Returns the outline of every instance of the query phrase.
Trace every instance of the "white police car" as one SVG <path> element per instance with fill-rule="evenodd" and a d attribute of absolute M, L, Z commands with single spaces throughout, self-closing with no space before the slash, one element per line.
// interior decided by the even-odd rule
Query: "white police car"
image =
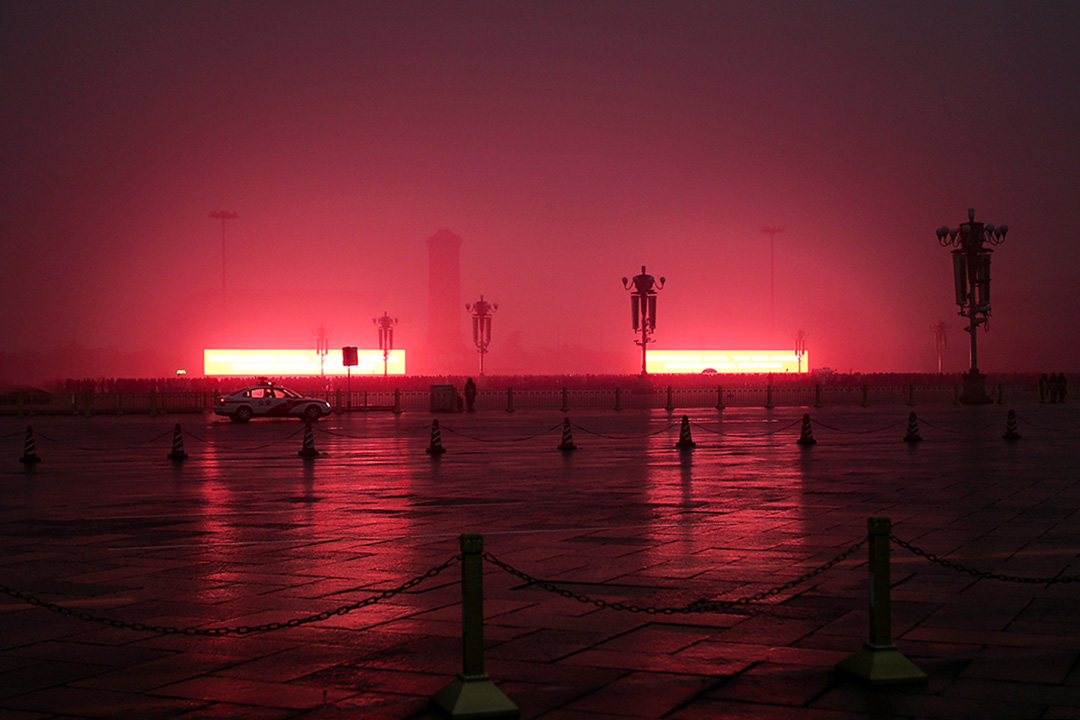
<path fill-rule="evenodd" d="M 314 422 L 331 411 L 330 404 L 322 400 L 304 397 L 289 389 L 267 383 L 249 387 L 225 396 L 219 397 L 214 406 L 214 414 L 226 416 L 236 422 L 246 422 L 255 417 L 296 417 Z"/>

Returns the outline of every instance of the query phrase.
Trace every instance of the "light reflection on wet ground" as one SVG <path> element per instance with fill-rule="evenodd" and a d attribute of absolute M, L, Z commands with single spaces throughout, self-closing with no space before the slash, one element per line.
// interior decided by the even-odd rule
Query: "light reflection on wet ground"
<path fill-rule="evenodd" d="M 4 495 L 0 510 L 0 582 L 56 599 L 101 598 L 113 613 L 147 622 L 202 625 L 269 622 L 335 606 L 357 588 L 386 588 L 424 571 L 456 551 L 459 533 L 483 532 L 488 550 L 545 577 L 630 597 L 674 601 L 735 596 L 775 584 L 830 558 L 864 535 L 867 515 L 889 515 L 899 536 L 982 565 L 1022 572 L 1080 574 L 1074 546 L 1080 527 L 1080 416 L 1072 406 L 1017 407 L 1023 440 L 1003 441 L 1007 407 L 916 406 L 923 443 L 904 443 L 909 407 L 696 410 L 688 413 L 696 448 L 678 450 L 680 411 L 569 412 L 577 451 L 559 452 L 563 413 L 532 411 L 439 415 L 445 455 L 429 455 L 432 415 L 373 413 L 332 416 L 315 425 L 316 458 L 299 458 L 304 425 L 293 421 L 235 424 L 207 416 L 3 418 L 6 453 L 0 464 Z M 390 625 L 394 632 L 454 636 L 455 577 L 441 577 L 427 589 L 327 622 L 305 634 L 337 643 L 334 631 Z M 513 639 L 527 623 L 568 628 L 587 610 L 566 601 L 533 620 L 543 598 L 504 579 L 492 604 L 507 620 L 491 629 L 496 639 Z M 783 647 L 795 642 L 767 626 L 741 636 L 716 632 L 744 618 L 717 618 L 702 644 L 737 642 Z M 821 579 L 816 592 L 850 599 L 865 578 L 865 567 L 854 563 Z M 896 557 L 900 587 L 928 587 L 940 598 L 941 574 L 914 572 L 916 557 Z M 34 425 L 41 463 L 29 470 L 19 463 L 26 423 Z M 174 423 L 181 423 L 188 459 L 177 463 L 167 459 Z M 108 630 L 62 630 L 82 642 L 114 642 Z M 805 410 L 811 414 L 816 445 L 796 444 Z M 596 632 L 614 637 L 627 630 L 621 619 L 597 621 Z M 7 604 L 0 614 L 12 618 L 43 612 Z M 849 645 L 843 640 L 802 640 L 811 648 Z M 816 622 L 828 639 L 831 617 Z"/>
<path fill-rule="evenodd" d="M 218 544 L 279 541 L 266 532 L 273 524 L 306 538 L 453 538 L 462 531 L 477 530 L 496 538 L 500 533 L 553 532 L 566 528 L 612 534 L 623 528 L 691 541 L 703 522 L 731 528 L 733 544 L 782 528 L 785 534 L 808 537 L 848 522 L 856 535 L 865 515 L 880 513 L 916 514 L 920 505 L 933 501 L 937 490 L 975 479 L 974 495 L 1012 473 L 1026 471 L 1035 455 L 1048 476 L 1060 475 L 1076 461 L 1061 444 L 1075 438 L 1076 416 L 1066 406 L 1024 409 L 1042 429 L 1021 426 L 1026 438 L 1014 444 L 1001 441 L 1005 410 L 996 406 L 970 408 L 939 406 L 920 412 L 922 443 L 904 443 L 908 408 L 811 409 L 816 446 L 797 445 L 803 409 L 733 409 L 689 413 L 696 448 L 676 449 L 681 413 L 629 411 L 569 414 L 578 451 L 559 452 L 562 414 L 546 412 L 456 414 L 439 416 L 445 455 L 428 455 L 432 415 L 356 414 L 326 418 L 315 426 L 316 459 L 299 458 L 303 425 L 295 422 L 256 422 L 240 425 L 201 416 L 62 418 L 32 418 L 43 462 L 28 472 L 16 463 L 22 437 L 9 438 L 4 471 L 9 483 L 26 482 L 5 508 L 9 517 L 19 509 L 60 519 L 142 517 L 149 511 L 177 532 Z M 189 458 L 179 463 L 165 459 L 172 435 L 148 442 L 180 421 Z M 5 434 L 18 433 L 21 422 L 9 417 Z M 834 514 L 833 505 L 845 507 L 842 518 Z M 839 504 L 829 501 L 833 493 L 843 493 Z"/>

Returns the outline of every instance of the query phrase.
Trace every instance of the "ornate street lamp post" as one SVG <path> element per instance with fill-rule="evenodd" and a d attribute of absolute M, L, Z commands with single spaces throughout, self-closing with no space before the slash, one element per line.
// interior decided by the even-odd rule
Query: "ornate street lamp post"
<path fill-rule="evenodd" d="M 480 369 L 479 374 L 484 376 L 484 358 L 491 340 L 492 315 L 498 310 L 498 304 L 485 301 L 482 293 L 480 299 L 472 304 L 466 304 L 466 309 L 470 311 L 472 315 L 473 340 L 479 354 Z"/>
<path fill-rule="evenodd" d="M 993 402 L 986 392 L 985 375 L 979 372 L 976 337 L 978 326 L 982 323 L 987 330 L 991 310 L 990 293 L 990 266 L 992 250 L 983 244 L 997 245 L 1003 242 L 1008 230 L 1006 224 L 996 227 L 992 224 L 976 222 L 974 209 L 968 209 L 968 221 L 956 228 L 940 227 L 936 232 L 941 247 L 952 247 L 955 293 L 960 315 L 968 319 L 969 325 L 965 330 L 970 336 L 970 369 L 963 377 L 963 389 L 960 399 L 964 404 L 976 404 Z"/>
<path fill-rule="evenodd" d="M 761 232 L 769 235 L 770 239 L 770 342 L 775 340 L 775 236 L 784 231 L 783 227 L 775 226 L 761 227 Z"/>
<path fill-rule="evenodd" d="M 379 341 L 379 346 L 383 353 L 384 359 L 384 377 L 388 375 L 388 358 L 393 348 L 393 326 L 398 323 L 398 319 L 390 317 L 385 310 L 384 315 L 378 318 L 373 318 L 373 323 L 378 327 Z"/>
<path fill-rule="evenodd" d="M 222 319 L 227 332 L 228 326 L 228 311 L 226 285 L 226 221 L 238 219 L 238 213 L 231 211 L 212 211 L 209 215 L 210 219 L 220 220 L 222 228 L 222 248 L 221 252 L 222 262 Z"/>
<path fill-rule="evenodd" d="M 940 374 L 942 370 L 944 352 L 947 348 L 947 337 L 948 325 L 943 321 L 939 321 L 929 327 L 934 336 L 937 359 L 937 372 Z"/>
<path fill-rule="evenodd" d="M 798 366 L 798 372 L 801 373 L 803 368 L 801 366 L 803 358 L 807 351 L 806 344 L 806 339 L 807 335 L 804 331 L 800 330 L 796 332 L 794 339 L 794 351 L 797 356 Z"/>
<path fill-rule="evenodd" d="M 634 342 L 642 347 L 642 375 L 647 375 L 646 362 L 646 352 L 647 344 L 652 341 L 650 337 L 656 326 L 656 292 L 664 287 L 667 278 L 661 277 L 658 284 L 653 276 L 646 273 L 646 267 L 642 265 L 642 272 L 631 280 L 623 276 L 622 281 L 624 289 L 631 291 L 632 323 L 635 332 L 641 331 L 641 339 Z"/>
<path fill-rule="evenodd" d="M 316 337 L 316 352 L 319 357 L 320 367 L 320 375 L 325 375 L 324 365 L 326 356 L 328 353 L 328 333 L 325 327 L 320 326 L 315 333 Z"/>

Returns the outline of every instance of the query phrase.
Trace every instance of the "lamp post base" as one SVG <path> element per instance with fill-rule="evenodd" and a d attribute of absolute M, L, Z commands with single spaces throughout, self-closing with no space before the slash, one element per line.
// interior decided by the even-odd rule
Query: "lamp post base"
<path fill-rule="evenodd" d="M 451 720 L 473 720 L 503 718 L 515 719 L 520 717 L 520 710 L 490 679 L 489 675 L 466 675 L 459 673 L 455 679 L 432 696 L 429 703 L 432 708 Z"/>
<path fill-rule="evenodd" d="M 989 404 L 993 402 L 992 398 L 986 393 L 986 375 L 975 371 L 971 371 L 962 375 L 962 392 L 960 396 L 960 402 L 963 404 Z"/>

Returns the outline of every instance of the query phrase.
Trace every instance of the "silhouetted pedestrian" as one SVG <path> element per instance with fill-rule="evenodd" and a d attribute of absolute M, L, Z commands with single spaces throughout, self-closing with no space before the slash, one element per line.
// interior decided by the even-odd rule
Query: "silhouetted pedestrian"
<path fill-rule="evenodd" d="M 1060 385 L 1058 375 L 1057 373 L 1051 373 L 1048 382 L 1048 391 L 1051 404 L 1056 402 L 1057 404 L 1060 390 Z"/>
<path fill-rule="evenodd" d="M 469 377 L 465 385 L 464 392 L 468 412 L 474 412 L 474 404 L 477 392 L 477 389 L 474 381 L 472 377 Z"/>
<path fill-rule="evenodd" d="M 1067 390 L 1067 381 L 1065 376 L 1063 372 L 1058 374 L 1059 382 L 1059 402 L 1064 403 L 1066 398 Z"/>
<path fill-rule="evenodd" d="M 1046 373 L 1043 373 L 1038 382 L 1039 398 L 1040 396 L 1040 403 L 1046 403 L 1048 398 L 1050 382 Z"/>

